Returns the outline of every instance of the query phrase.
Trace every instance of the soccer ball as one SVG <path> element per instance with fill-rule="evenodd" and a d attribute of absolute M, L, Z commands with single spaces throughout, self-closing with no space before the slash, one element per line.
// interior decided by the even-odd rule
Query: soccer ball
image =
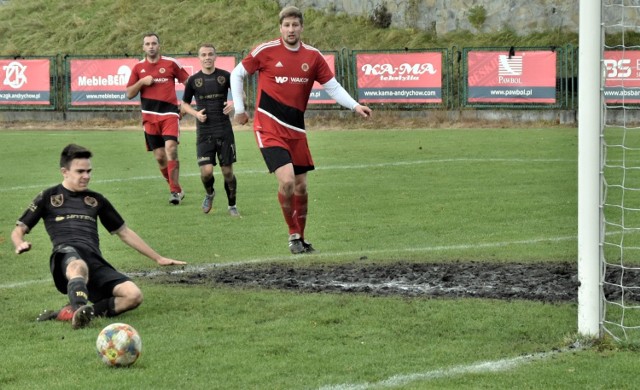
<path fill-rule="evenodd" d="M 132 326 L 122 323 L 112 323 L 104 328 L 99 334 L 96 341 L 97 354 L 106 365 L 120 367 L 132 365 L 137 360 L 141 353 L 142 347 L 141 339 L 138 333 Z"/>

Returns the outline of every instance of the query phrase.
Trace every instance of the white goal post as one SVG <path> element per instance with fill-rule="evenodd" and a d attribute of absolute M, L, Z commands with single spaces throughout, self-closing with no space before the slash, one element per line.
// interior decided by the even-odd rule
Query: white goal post
<path fill-rule="evenodd" d="M 640 341 L 640 0 L 580 1 L 579 56 L 578 161 L 578 330 L 581 335 L 593 337 L 611 336 L 614 340 Z"/>
<path fill-rule="evenodd" d="M 601 7 L 600 1 L 580 1 L 579 48 L 579 66 L 578 89 L 579 93 L 578 118 L 578 276 L 579 283 L 578 294 L 578 332 L 586 336 L 600 336 L 601 313 L 600 260 L 600 225 L 600 139 L 602 110 L 601 97 L 601 56 L 602 52 Z"/>

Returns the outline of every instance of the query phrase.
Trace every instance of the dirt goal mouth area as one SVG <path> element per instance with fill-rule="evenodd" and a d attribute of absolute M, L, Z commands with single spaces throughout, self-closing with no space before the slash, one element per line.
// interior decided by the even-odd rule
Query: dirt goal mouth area
<path fill-rule="evenodd" d="M 552 263 L 538 264 L 463 262 L 443 263 L 400 262 L 377 264 L 371 263 L 323 264 L 308 266 L 278 263 L 224 266 L 191 272 L 171 273 L 153 276 L 154 281 L 161 283 L 191 285 L 218 285 L 247 288 L 263 288 L 289 290 L 304 292 L 359 293 L 378 296 L 433 297 L 471 297 L 493 299 L 520 299 L 550 302 L 576 301 L 578 287 L 577 268 L 569 263 Z"/>
<path fill-rule="evenodd" d="M 212 268 L 191 271 L 148 274 L 146 277 L 157 283 L 169 284 L 225 286 L 243 288 L 264 288 L 316 293 L 356 293 L 377 296 L 464 298 L 476 298 L 510 300 L 517 299 L 557 303 L 577 301 L 579 283 L 576 263 L 539 263 L 535 264 L 470 262 L 422 263 L 399 261 L 392 263 L 371 263 L 323 264 L 304 266 L 293 263 L 280 263 L 233 265 L 219 265 Z M 614 268 L 607 271 L 604 292 L 607 299 L 620 299 L 623 290 L 619 285 L 630 284 L 640 279 L 640 272 L 622 271 Z M 640 292 L 625 290 L 625 299 L 640 301 Z"/>

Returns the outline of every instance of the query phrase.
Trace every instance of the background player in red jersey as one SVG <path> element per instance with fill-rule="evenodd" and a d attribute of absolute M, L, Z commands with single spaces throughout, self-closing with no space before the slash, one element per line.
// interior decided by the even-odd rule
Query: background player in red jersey
<path fill-rule="evenodd" d="M 23 239 L 42 218 L 53 246 L 50 262 L 50 268 L 57 290 L 69 296 L 69 303 L 59 311 L 46 310 L 37 317 L 38 321 L 54 319 L 71 322 L 74 329 L 81 328 L 89 324 L 94 315 L 112 317 L 139 306 L 143 299 L 140 289 L 130 278 L 119 272 L 103 258 L 99 245 L 98 219 L 108 232 L 118 235 L 124 243 L 161 265 L 182 265 L 187 263 L 162 256 L 155 251 L 128 226 L 109 201 L 99 193 L 89 190 L 92 168 L 90 151 L 72 143 L 63 149 L 60 158 L 60 169 L 63 176 L 62 183 L 40 192 L 18 220 L 11 236 L 16 255 L 29 251 L 33 245 Z M 95 303 L 88 306 L 88 301 Z"/>
<path fill-rule="evenodd" d="M 230 87 L 230 72 L 215 67 L 216 53 L 215 47 L 208 42 L 199 46 L 198 55 L 202 69 L 190 77 L 186 84 L 181 110 L 196 117 L 197 149 L 197 159 L 205 192 L 202 207 L 203 213 L 210 213 L 215 195 L 213 168 L 216 164 L 216 155 L 224 178 L 224 187 L 227 197 L 229 215 L 239 217 L 236 201 L 237 180 L 233 171 L 233 165 L 236 161 L 236 152 L 235 139 L 229 115 L 233 108 L 233 102 L 227 100 Z M 195 97 L 197 108 L 191 107 L 191 101 Z"/>
<path fill-rule="evenodd" d="M 179 104 L 176 94 L 175 79 L 184 84 L 190 75 L 175 59 L 160 55 L 160 44 L 158 35 L 154 33 L 147 33 L 143 39 L 143 50 L 145 54 L 145 58 L 134 66 L 126 89 L 127 98 L 132 99 L 140 93 L 142 117 L 147 150 L 152 151 L 162 174 L 169 184 L 171 194 L 169 200 L 170 204 L 179 205 L 184 197 L 184 192 L 179 183 L 179 163 L 178 154 L 179 132 Z"/>
<path fill-rule="evenodd" d="M 304 115 L 311 90 L 315 81 L 319 82 L 331 97 L 341 105 L 364 117 L 371 116 L 371 109 L 356 102 L 337 81 L 320 52 L 313 47 L 303 43 L 300 39 L 303 28 L 303 15 L 298 8 L 290 6 L 283 9 L 279 14 L 281 38 L 258 45 L 231 73 L 231 86 L 235 109 L 235 120 L 240 124 L 245 124 L 249 119 L 242 100 L 243 80 L 247 75 L 258 72 L 257 100 L 254 121 L 254 130 L 257 142 L 269 171 L 275 174 L 279 184 L 278 199 L 289 230 L 289 249 L 293 254 L 314 252 L 314 248 L 305 239 L 304 233 L 308 210 L 307 172 L 315 168 L 307 142 Z"/>

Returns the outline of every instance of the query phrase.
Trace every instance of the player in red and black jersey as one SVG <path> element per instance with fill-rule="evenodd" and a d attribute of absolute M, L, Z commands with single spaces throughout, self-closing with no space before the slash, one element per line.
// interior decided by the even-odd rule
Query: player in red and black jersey
<path fill-rule="evenodd" d="M 142 303 L 142 293 L 136 284 L 127 276 L 119 272 L 104 259 L 99 246 L 98 219 L 107 231 L 118 236 L 125 243 L 161 265 L 179 265 L 187 263 L 162 256 L 156 252 L 126 224 L 121 216 L 104 196 L 88 189 L 92 168 L 90 150 L 71 143 L 61 152 L 60 167 L 63 178 L 62 183 L 41 192 L 33 201 L 18 220 L 11 236 L 17 255 L 31 250 L 31 243 L 23 239 L 41 219 L 54 247 L 50 259 L 50 270 L 57 289 L 62 293 L 68 295 L 70 303 L 59 311 L 44 311 L 37 320 L 57 319 L 71 321 L 74 329 L 86 326 L 95 315 L 112 317 L 137 307 Z"/>
<path fill-rule="evenodd" d="M 303 30 L 303 16 L 298 8 L 289 5 L 279 13 L 281 38 L 258 45 L 231 73 L 231 86 L 235 108 L 235 120 L 240 124 L 245 124 L 249 119 L 242 100 L 243 81 L 246 76 L 258 72 L 258 83 L 256 107 L 254 121 L 254 130 L 257 142 L 269 171 L 275 174 L 279 184 L 278 197 L 289 232 L 289 248 L 292 253 L 309 253 L 315 250 L 305 239 L 304 233 L 308 210 L 307 172 L 315 168 L 307 142 L 304 114 L 314 82 L 318 81 L 335 101 L 365 118 L 371 116 L 371 109 L 356 102 L 336 80 L 319 50 L 300 41 L 300 37 Z"/>
<path fill-rule="evenodd" d="M 230 85 L 230 72 L 215 67 L 216 53 L 215 47 L 208 42 L 200 46 L 198 54 L 202 69 L 190 77 L 186 84 L 181 107 L 183 111 L 196 117 L 197 147 L 197 159 L 201 175 L 201 180 L 205 189 L 205 195 L 202 205 L 203 213 L 210 213 L 215 195 L 213 168 L 216 164 L 216 155 L 220 164 L 220 168 L 224 178 L 224 186 L 228 202 L 228 210 L 231 216 L 239 217 L 236 201 L 237 180 L 233 171 L 233 165 L 236 161 L 236 151 L 235 140 L 229 114 L 233 109 L 233 102 L 228 100 Z M 190 106 L 194 96 L 196 103 L 196 109 Z"/>
<path fill-rule="evenodd" d="M 132 70 L 126 89 L 127 98 L 132 99 L 140 93 L 142 119 L 147 150 L 153 152 L 162 174 L 167 181 L 171 192 L 169 203 L 176 205 L 180 204 L 185 195 L 179 183 L 179 163 L 178 154 L 180 113 L 179 108 L 179 102 L 176 95 L 175 82 L 185 83 L 190 74 L 173 58 L 162 56 L 160 52 L 160 45 L 158 35 L 154 33 L 147 33 L 143 39 L 143 48 L 146 58 L 136 64 Z"/>

